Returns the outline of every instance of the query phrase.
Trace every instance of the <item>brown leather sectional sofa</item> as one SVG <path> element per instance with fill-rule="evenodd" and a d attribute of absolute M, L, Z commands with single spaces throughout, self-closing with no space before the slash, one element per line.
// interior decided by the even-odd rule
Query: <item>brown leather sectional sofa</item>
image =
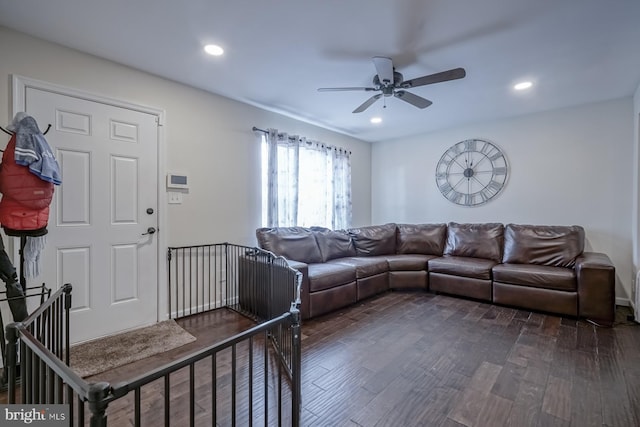
<path fill-rule="evenodd" d="M 391 289 L 415 288 L 474 298 L 480 300 L 522 308 L 585 318 L 597 324 L 609 326 L 613 324 L 615 307 L 615 268 L 606 254 L 584 251 L 584 229 L 579 226 L 542 226 L 492 223 L 474 224 L 388 224 L 337 231 L 317 227 L 307 228 L 299 227 L 262 228 L 255 231 L 260 247 L 288 259 L 291 265 L 303 274 L 301 311 L 304 318 L 314 317 L 349 305 L 375 294 Z"/>

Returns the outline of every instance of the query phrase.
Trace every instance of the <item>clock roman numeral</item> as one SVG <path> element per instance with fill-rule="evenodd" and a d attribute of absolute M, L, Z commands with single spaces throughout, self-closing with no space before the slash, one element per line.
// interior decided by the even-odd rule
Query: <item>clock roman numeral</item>
<path fill-rule="evenodd" d="M 454 190 L 451 191 L 445 195 L 446 198 L 455 203 L 457 203 L 458 203 L 458 205 L 464 196 L 463 194 L 458 192 Z"/>
<path fill-rule="evenodd" d="M 464 141 L 465 151 L 476 151 L 477 143 L 478 142 L 474 139 L 470 140 L 468 140 Z"/>
<path fill-rule="evenodd" d="M 496 192 L 496 193 L 502 188 L 502 184 L 500 182 L 493 180 L 491 180 L 487 187 L 488 188 Z"/>
<path fill-rule="evenodd" d="M 506 175 L 507 171 L 507 168 L 505 167 L 495 167 L 493 171 L 495 175 Z"/>
<path fill-rule="evenodd" d="M 499 182 L 494 180 L 491 180 L 480 192 L 483 198 L 483 202 L 493 197 L 500 191 L 502 187 L 502 183 Z"/>
<path fill-rule="evenodd" d="M 452 186 L 447 182 L 445 182 L 441 184 L 443 185 L 439 185 L 439 188 L 442 193 L 447 197 L 453 190 Z"/>
<path fill-rule="evenodd" d="M 495 151 L 495 147 L 492 144 L 488 143 L 485 142 L 483 146 L 480 150 L 481 153 L 487 156 L 488 156 Z"/>
<path fill-rule="evenodd" d="M 488 156 L 491 161 L 495 161 L 501 157 L 502 157 L 502 153 L 498 151 L 494 154 L 490 156 Z"/>
<path fill-rule="evenodd" d="M 454 160 L 456 156 L 452 156 L 448 153 L 443 157 L 442 161 L 445 167 L 448 168 Z"/>

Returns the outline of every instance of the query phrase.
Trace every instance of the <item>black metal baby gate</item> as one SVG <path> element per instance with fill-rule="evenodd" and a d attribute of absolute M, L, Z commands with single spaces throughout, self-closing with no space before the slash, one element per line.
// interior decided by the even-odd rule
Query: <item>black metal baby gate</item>
<path fill-rule="evenodd" d="M 194 314 L 220 308 L 228 308 L 262 323 L 230 338 L 133 379 L 115 384 L 86 382 L 69 367 L 69 312 L 71 305 L 71 285 L 66 285 L 55 293 L 22 323 L 7 325 L 9 386 L 7 394 L 7 403 L 34 404 L 69 404 L 70 426 L 106 426 L 109 415 L 110 425 L 190 426 L 199 425 L 299 425 L 301 402 L 301 340 L 299 311 L 301 274 L 289 268 L 285 260 L 258 249 L 225 243 L 221 244 L 175 248 L 169 248 L 170 293 L 175 296 L 170 303 L 170 316 Z M 18 387 L 18 369 L 22 383 Z"/>
<path fill-rule="evenodd" d="M 290 268 L 286 260 L 261 249 L 226 243 L 194 246 L 172 247 L 168 248 L 169 302 L 169 313 L 171 318 L 180 318 L 222 307 L 226 307 L 258 321 L 268 320 L 287 311 L 292 301 L 299 300 L 299 291 L 298 282 L 302 280 L 300 273 Z M 296 286 L 288 285 L 296 282 Z"/>

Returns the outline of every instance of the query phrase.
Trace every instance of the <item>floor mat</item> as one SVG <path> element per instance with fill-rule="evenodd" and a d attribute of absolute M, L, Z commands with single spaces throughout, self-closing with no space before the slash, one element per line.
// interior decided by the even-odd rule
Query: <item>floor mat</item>
<path fill-rule="evenodd" d="M 176 348 L 196 340 L 197 339 L 180 327 L 174 320 L 167 320 L 150 326 L 80 344 L 71 347 L 70 364 L 73 370 L 82 377 L 87 377 L 148 357 Z"/>

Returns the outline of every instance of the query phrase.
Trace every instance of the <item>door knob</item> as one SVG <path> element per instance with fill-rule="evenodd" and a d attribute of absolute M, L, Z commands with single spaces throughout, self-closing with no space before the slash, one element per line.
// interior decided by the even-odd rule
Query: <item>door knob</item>
<path fill-rule="evenodd" d="M 146 235 L 150 235 L 154 234 L 157 230 L 153 227 L 149 227 L 147 230 L 147 232 L 142 234 L 143 236 Z"/>

